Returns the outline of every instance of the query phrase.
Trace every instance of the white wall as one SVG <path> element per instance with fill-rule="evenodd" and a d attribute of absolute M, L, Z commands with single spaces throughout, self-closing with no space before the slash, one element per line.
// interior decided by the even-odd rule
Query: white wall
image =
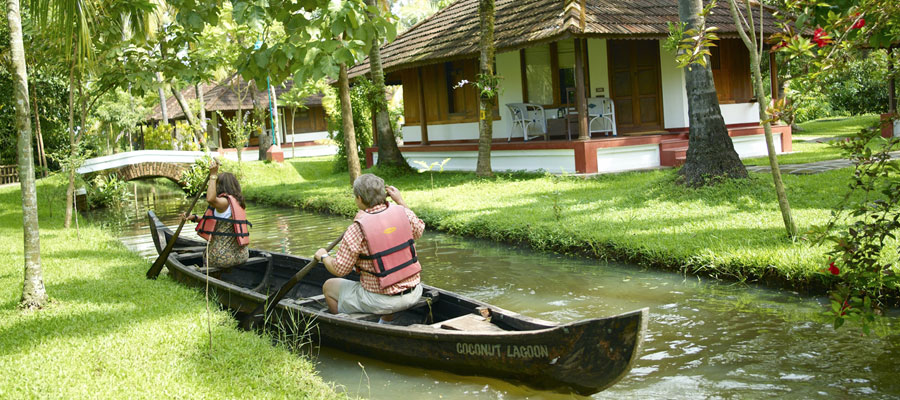
<path fill-rule="evenodd" d="M 491 163 L 493 171 L 515 171 L 519 170 L 534 171 L 544 170 L 553 173 L 575 173 L 574 149 L 559 149 L 557 150 L 508 150 L 491 152 Z M 451 158 L 444 166 L 444 170 L 471 171 L 475 170 L 478 156 L 477 151 L 445 151 L 441 152 L 404 152 L 404 156 L 414 168 L 421 168 L 413 161 L 420 161 L 429 165 L 436 162 L 440 164 L 444 159 Z M 373 161 L 377 162 L 377 153 L 373 153 Z"/>
<path fill-rule="evenodd" d="M 501 83 L 501 91 L 498 104 L 501 120 L 493 123 L 493 138 L 506 138 L 509 134 L 509 128 L 510 114 L 505 104 L 510 103 L 519 103 L 523 102 L 523 92 L 519 51 L 513 51 L 496 54 L 497 75 L 503 76 Z M 523 137 L 520 131 L 518 135 L 514 132 L 512 137 Z M 477 131 L 478 127 L 476 122 L 475 127 L 475 138 L 478 137 Z M 431 138 L 431 127 L 429 127 L 429 138 Z"/>
<path fill-rule="evenodd" d="M 759 135 L 755 135 L 732 137 L 732 140 L 734 147 L 740 158 L 756 157 L 769 155 L 768 154 L 767 146 L 765 140 L 765 135 L 761 134 Z M 781 135 L 780 133 L 773 133 L 774 146 L 777 153 L 783 153 Z"/>
<path fill-rule="evenodd" d="M 609 97 L 610 95 L 607 48 L 607 43 L 606 39 L 588 39 L 587 43 L 588 51 L 588 55 L 590 90 L 590 97 Z M 601 92 L 596 91 L 598 88 L 604 90 Z"/>
<path fill-rule="evenodd" d="M 685 77 L 683 69 L 679 68 L 675 61 L 675 54 L 662 48 L 663 42 L 660 40 L 660 66 L 663 108 L 663 114 L 664 120 L 663 125 L 666 129 L 687 127 L 689 122 L 688 113 L 687 95 L 685 84 Z"/>
<path fill-rule="evenodd" d="M 736 103 L 734 104 L 721 104 L 720 107 L 722 115 L 726 125 L 748 123 L 759 123 L 759 103 Z"/>
<path fill-rule="evenodd" d="M 286 143 L 301 142 L 308 142 L 317 140 L 328 139 L 329 137 L 328 132 L 324 131 L 314 132 L 299 133 L 291 135 L 291 134 L 286 135 Z"/>
<path fill-rule="evenodd" d="M 606 148 L 601 148 L 597 149 L 597 169 L 599 173 L 622 171 L 656 167 L 660 166 L 659 144 L 643 145 Z"/>

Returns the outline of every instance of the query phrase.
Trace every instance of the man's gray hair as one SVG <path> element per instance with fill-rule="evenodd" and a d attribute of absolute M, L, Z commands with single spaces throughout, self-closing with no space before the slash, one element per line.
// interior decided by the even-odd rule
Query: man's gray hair
<path fill-rule="evenodd" d="M 363 203 L 368 207 L 372 207 L 384 203 L 386 198 L 386 193 L 383 179 L 373 174 L 363 174 L 356 179 L 353 184 L 353 191 L 355 195 L 361 198 Z"/>

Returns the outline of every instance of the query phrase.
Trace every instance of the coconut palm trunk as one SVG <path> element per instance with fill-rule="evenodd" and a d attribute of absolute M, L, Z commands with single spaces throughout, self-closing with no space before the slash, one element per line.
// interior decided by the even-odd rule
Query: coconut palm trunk
<path fill-rule="evenodd" d="M 21 300 L 22 306 L 29 309 L 42 307 L 47 300 L 47 296 L 43 282 L 40 255 L 40 245 L 34 167 L 27 73 L 25 61 L 20 9 L 18 0 L 7 0 L 7 17 L 10 30 L 10 43 L 12 64 L 14 68 L 13 75 L 15 103 L 15 126 L 18 133 L 18 141 L 17 146 L 19 175 L 22 197 L 24 244 L 24 280 Z"/>
<path fill-rule="evenodd" d="M 71 67 L 69 79 L 68 116 L 68 126 L 70 150 L 70 160 L 74 160 L 77 156 L 77 147 L 74 128 L 75 108 L 74 100 L 75 92 L 75 62 L 73 59 Z M 75 181 L 75 172 L 71 165 L 67 166 L 68 184 L 66 194 L 66 203 L 64 225 L 66 229 L 70 228 L 73 212 L 74 191 Z"/>
<path fill-rule="evenodd" d="M 339 81 L 339 94 L 341 106 L 342 125 L 344 136 L 344 142 L 348 165 L 348 169 L 351 185 L 361 173 L 361 169 L 358 154 L 354 127 L 350 94 L 349 81 L 346 64 L 340 64 Z"/>
<path fill-rule="evenodd" d="M 706 65 L 691 64 L 684 70 L 689 111 L 689 144 L 684 165 L 679 171 L 688 186 L 701 186 L 716 182 L 718 178 L 746 178 L 748 174 L 733 146 L 723 119 L 718 101 L 712 74 L 707 61 Z M 678 0 L 680 20 L 687 23 L 685 29 L 699 29 L 704 23 L 704 18 L 699 15 L 703 7 L 701 0 Z"/>
<path fill-rule="evenodd" d="M 770 120 L 765 105 L 769 104 L 769 99 L 765 91 L 760 66 L 760 60 L 763 49 L 763 43 L 759 41 L 759 47 L 756 46 L 757 37 L 753 21 L 753 17 L 750 3 L 746 0 L 747 16 L 749 20 L 749 26 L 745 26 L 744 19 L 739 14 L 738 6 L 736 0 L 729 0 L 730 10 L 737 30 L 749 53 L 753 79 L 759 106 L 759 117 L 763 124 L 769 160 L 777 197 L 785 226 L 788 236 L 792 238 L 797 236 L 797 229 L 783 183 L 775 149 Z M 760 39 L 764 38 L 762 27 L 762 21 L 760 21 Z"/>
<path fill-rule="evenodd" d="M 480 99 L 479 104 L 480 111 L 479 118 L 479 138 L 478 155 L 476 169 L 476 175 L 480 177 L 487 177 L 492 175 L 491 160 L 491 145 L 493 134 L 492 126 L 493 120 L 493 110 L 494 98 L 489 98 L 481 94 L 484 90 L 479 90 Z M 479 0 L 479 11 L 481 32 L 479 45 L 481 50 L 480 57 L 480 72 L 482 77 L 493 77 L 494 41 L 494 18 L 495 4 L 494 0 Z M 491 88 L 495 93 L 497 88 Z"/>
<path fill-rule="evenodd" d="M 396 167 L 408 170 L 411 169 L 399 149 L 390 119 L 385 93 L 384 73 L 381 61 L 380 52 L 381 38 L 376 34 L 373 45 L 369 53 L 370 71 L 374 88 L 373 96 L 378 96 L 373 103 L 377 139 L 378 165 Z M 367 0 L 368 6 L 381 10 L 381 5 L 379 0 Z"/>

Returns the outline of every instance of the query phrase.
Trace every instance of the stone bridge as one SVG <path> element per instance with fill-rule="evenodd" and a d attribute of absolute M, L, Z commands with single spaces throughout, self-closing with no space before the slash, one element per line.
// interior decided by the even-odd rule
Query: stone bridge
<path fill-rule="evenodd" d="M 204 153 L 197 151 L 141 150 L 88 159 L 81 167 L 76 170 L 79 174 L 114 173 L 122 180 L 127 181 L 136 179 L 164 177 L 182 186 L 181 173 L 199 158 L 203 157 Z"/>

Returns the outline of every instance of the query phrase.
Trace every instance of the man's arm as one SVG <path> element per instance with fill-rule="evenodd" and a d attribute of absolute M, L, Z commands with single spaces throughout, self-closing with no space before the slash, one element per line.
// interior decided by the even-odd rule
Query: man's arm
<path fill-rule="evenodd" d="M 425 225 L 424 221 L 418 218 L 412 210 L 407 206 L 400 193 L 399 190 L 392 186 L 386 186 L 386 192 L 397 205 L 404 207 L 412 229 L 413 239 L 417 240 L 421 237 L 424 231 Z"/>
<path fill-rule="evenodd" d="M 355 222 L 346 231 L 338 249 L 335 255 L 321 258 L 328 253 L 324 248 L 320 248 L 315 254 L 315 258 L 321 260 L 323 264 L 329 272 L 336 276 L 341 277 L 345 276 L 352 272 L 354 267 L 357 262 L 363 236 L 361 230 Z"/>

